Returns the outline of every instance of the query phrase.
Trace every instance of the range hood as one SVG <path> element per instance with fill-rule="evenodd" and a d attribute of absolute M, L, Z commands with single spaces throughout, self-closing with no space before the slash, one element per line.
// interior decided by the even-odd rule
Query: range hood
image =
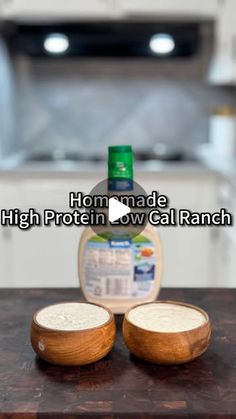
<path fill-rule="evenodd" d="M 9 24 L 5 26 L 4 32 L 8 43 L 12 50 L 24 54 L 32 56 L 60 56 L 69 57 L 73 56 L 84 57 L 140 57 L 157 59 L 180 57 L 190 57 L 194 55 L 198 52 L 200 41 L 200 24 L 195 22 L 108 22 L 86 22 L 66 24 L 32 24 Z"/>

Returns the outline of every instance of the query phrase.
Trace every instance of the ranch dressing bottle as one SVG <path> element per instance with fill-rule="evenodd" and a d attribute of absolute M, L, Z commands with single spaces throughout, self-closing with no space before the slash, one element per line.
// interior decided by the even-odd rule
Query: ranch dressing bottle
<path fill-rule="evenodd" d="M 160 290 L 160 285 L 162 269 L 162 261 L 161 246 L 159 236 L 156 230 L 148 223 L 143 231 L 138 235 L 129 240 L 125 239 L 123 241 L 119 235 L 111 235 L 107 234 L 108 238 L 104 238 L 96 235 L 90 227 L 85 228 L 81 238 L 79 246 L 78 265 L 79 277 L 82 291 L 87 301 L 107 306 L 115 313 L 124 313 L 132 306 L 138 304 L 155 300 Z M 108 175 L 108 195 L 123 195 L 132 193 L 133 185 L 133 156 L 131 146 L 111 146 L 109 150 Z"/>

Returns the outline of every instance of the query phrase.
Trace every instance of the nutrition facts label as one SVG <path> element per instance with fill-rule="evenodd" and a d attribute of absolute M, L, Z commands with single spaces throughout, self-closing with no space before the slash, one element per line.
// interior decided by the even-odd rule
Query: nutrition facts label
<path fill-rule="evenodd" d="M 138 298 L 143 297 L 149 293 L 154 283 L 156 258 L 154 252 L 154 248 L 152 242 L 144 238 L 145 242 L 135 239 L 131 241 L 125 240 L 104 240 L 95 236 L 86 242 L 84 258 L 85 257 L 84 269 L 86 290 L 92 297 L 116 297 L 125 298 L 136 297 Z"/>

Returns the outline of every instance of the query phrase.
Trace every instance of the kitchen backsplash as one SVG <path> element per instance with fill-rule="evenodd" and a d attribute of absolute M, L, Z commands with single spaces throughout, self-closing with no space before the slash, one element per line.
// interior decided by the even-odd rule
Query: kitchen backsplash
<path fill-rule="evenodd" d="M 227 103 L 236 105 L 236 94 L 233 88 L 210 87 L 205 80 L 209 56 L 208 45 L 204 44 L 205 52 L 190 60 L 147 61 L 137 60 L 101 60 L 57 59 L 31 59 L 24 57 L 16 57 L 14 61 L 17 80 L 17 127 L 19 148 L 29 151 L 46 149 L 81 150 L 96 152 L 106 148 L 108 144 L 130 143 L 137 148 L 150 148 L 157 142 L 164 142 L 190 149 L 198 143 L 207 141 L 208 133 L 208 112 L 216 105 Z"/>

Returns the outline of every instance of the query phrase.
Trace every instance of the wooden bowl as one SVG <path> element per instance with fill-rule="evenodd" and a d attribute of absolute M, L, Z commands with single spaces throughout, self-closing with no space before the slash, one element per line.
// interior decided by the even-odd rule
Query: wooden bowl
<path fill-rule="evenodd" d="M 96 361 L 106 356 L 111 350 L 114 343 L 116 330 L 113 313 L 105 307 L 94 304 L 73 302 L 71 303 L 65 303 L 55 304 L 44 308 L 36 312 L 33 317 L 31 327 L 31 341 L 33 349 L 39 357 L 52 364 L 68 366 L 77 365 L 85 365 Z M 94 327 L 90 327 L 82 329 L 78 322 L 78 328 L 77 327 L 77 318 L 74 322 L 73 316 L 67 317 L 73 322 L 73 330 L 70 329 L 70 325 L 62 328 L 58 325 L 55 329 L 53 325 L 60 315 L 55 314 L 53 320 L 50 320 L 52 327 L 45 325 L 45 320 L 41 321 L 46 312 L 47 314 L 49 308 L 64 313 L 64 317 L 68 311 L 68 304 L 73 305 L 72 310 L 78 310 L 82 314 L 82 309 L 81 305 L 86 306 L 86 310 L 91 310 L 95 311 L 94 320 L 97 324 L 101 320 L 97 320 L 96 310 L 102 310 L 103 314 L 104 322 Z"/>
<path fill-rule="evenodd" d="M 133 307 L 125 314 L 123 325 L 123 334 L 124 340 L 130 352 L 134 354 L 138 357 L 150 362 L 160 364 L 179 364 L 191 361 L 203 354 L 207 349 L 209 345 L 211 333 L 211 326 L 207 313 L 198 307 L 186 303 L 171 301 L 156 301 L 158 302 L 144 304 Z M 146 328 L 142 327 L 132 320 L 133 316 L 140 313 L 140 310 L 132 311 L 139 308 L 147 306 L 151 304 L 161 304 L 159 303 L 184 307 L 195 310 L 202 316 L 202 324 L 189 330 L 171 332 L 147 330 Z M 195 314 L 186 309 L 186 316 Z M 156 310 L 156 306 L 150 309 Z M 166 310 L 170 306 L 166 306 Z M 132 315 L 130 313 L 133 311 Z"/>

